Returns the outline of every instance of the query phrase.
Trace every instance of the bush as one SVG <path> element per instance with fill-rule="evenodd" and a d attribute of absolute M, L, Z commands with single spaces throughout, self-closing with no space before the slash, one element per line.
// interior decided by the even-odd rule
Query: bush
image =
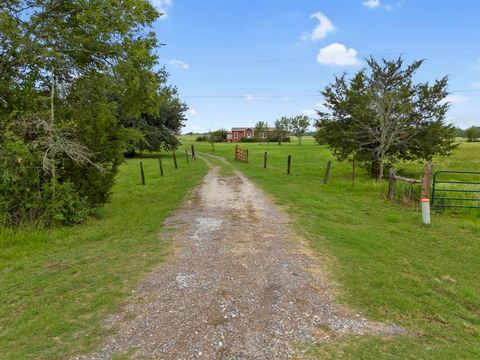
<path fill-rule="evenodd" d="M 256 140 L 252 138 L 248 138 L 244 137 L 245 138 L 241 138 L 240 142 L 247 143 L 252 143 Z"/>
<path fill-rule="evenodd" d="M 89 207 L 86 199 L 78 195 L 73 184 L 69 182 L 57 183 L 50 182 L 45 188 L 43 192 L 43 212 L 41 218 L 42 223 L 47 226 L 60 225 L 71 225 L 79 223 L 87 219 L 90 213 Z"/>
<path fill-rule="evenodd" d="M 200 135 L 202 136 L 198 136 L 195 141 L 198 142 L 207 142 L 208 140 L 208 136 L 204 135 Z"/>

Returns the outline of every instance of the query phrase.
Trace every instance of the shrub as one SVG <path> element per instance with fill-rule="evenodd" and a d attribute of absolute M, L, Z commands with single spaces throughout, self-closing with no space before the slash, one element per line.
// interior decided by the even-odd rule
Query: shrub
<path fill-rule="evenodd" d="M 208 136 L 204 135 L 200 135 L 202 136 L 198 136 L 195 141 L 198 142 L 207 142 L 208 140 Z"/>
<path fill-rule="evenodd" d="M 45 188 L 43 192 L 43 212 L 41 218 L 42 223 L 47 226 L 60 225 L 71 225 L 79 223 L 85 220 L 89 216 L 90 212 L 87 201 L 84 197 L 82 197 L 76 192 L 73 184 L 69 182 L 57 183 L 50 182 Z"/>

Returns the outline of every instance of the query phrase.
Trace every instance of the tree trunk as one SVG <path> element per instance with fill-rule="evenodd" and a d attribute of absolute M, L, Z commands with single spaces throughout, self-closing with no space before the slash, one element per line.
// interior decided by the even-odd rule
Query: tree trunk
<path fill-rule="evenodd" d="M 383 159 L 379 159 L 379 163 L 378 165 L 379 171 L 378 176 L 378 180 L 382 180 L 383 179 L 383 175 L 384 167 Z"/>

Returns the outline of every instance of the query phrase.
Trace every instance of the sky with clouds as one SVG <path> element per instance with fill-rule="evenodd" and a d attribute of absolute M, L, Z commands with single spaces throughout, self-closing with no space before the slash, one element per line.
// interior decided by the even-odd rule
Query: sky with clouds
<path fill-rule="evenodd" d="M 180 96 L 190 106 L 185 131 L 199 132 L 236 126 L 252 126 L 259 121 L 267 121 L 270 125 L 280 116 L 303 114 L 315 117 L 315 110 L 322 108 L 321 90 L 338 74 L 345 72 L 352 74 L 365 66 L 365 58 L 369 56 L 392 58 L 402 55 L 406 60 L 425 59 L 425 63 L 416 76 L 417 81 L 430 81 L 448 74 L 451 93 L 447 100 L 452 104 L 447 121 L 463 128 L 480 123 L 480 0 L 441 1 L 437 0 L 230 0 L 151 0 L 164 15 L 154 26 L 160 42 L 167 44 L 158 50 L 160 61 L 170 73 L 170 82 L 178 87 Z"/>

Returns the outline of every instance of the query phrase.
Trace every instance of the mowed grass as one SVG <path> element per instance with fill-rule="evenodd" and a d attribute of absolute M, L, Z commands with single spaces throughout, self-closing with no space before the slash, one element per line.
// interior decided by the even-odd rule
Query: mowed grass
<path fill-rule="evenodd" d="M 75 354 L 82 354 L 94 348 L 106 333 L 101 321 L 109 314 L 113 313 L 148 272 L 163 261 L 170 251 L 170 245 L 161 235 L 163 220 L 180 205 L 189 190 L 201 180 L 208 167 L 201 161 L 190 162 L 187 166 L 185 157 L 178 157 L 179 169 L 175 171 L 170 155 L 164 159 L 165 176 L 160 178 L 158 159 L 142 159 L 145 168 L 146 186 L 140 185 L 139 159 L 129 160 L 121 167 L 111 201 L 101 211 L 101 217 L 78 226 L 47 231 L 27 230 L 12 231 L 0 228 L 0 359 L 63 359 Z"/>
<path fill-rule="evenodd" d="M 410 330 L 413 336 L 390 339 L 367 336 L 336 337 L 330 344 L 312 346 L 310 354 L 313 358 L 386 359 L 480 359 L 480 214 L 478 210 L 432 214 L 432 226 L 422 225 L 418 204 L 393 203 L 385 199 L 388 184 L 372 181 L 365 172 L 360 170 L 354 187 L 352 187 L 351 163 L 337 163 L 325 146 L 317 146 L 309 137 L 300 147 L 294 143 L 280 145 L 272 144 L 240 143 L 240 147 L 249 149 L 249 164 L 233 161 L 234 144 L 216 144 L 214 153 L 209 144 L 195 143 L 197 150 L 223 156 L 267 192 L 292 215 L 296 228 L 307 238 L 320 257 L 329 264 L 331 278 L 338 284 L 339 301 L 366 314 L 369 318 L 398 324 Z M 480 143 L 462 143 L 452 157 L 435 159 L 434 170 L 461 170 L 480 171 Z M 420 178 L 423 166 L 418 163 L 398 164 L 408 174 Z M 322 180 L 327 159 L 333 161 L 329 184 L 323 185 Z M 292 154 L 292 174 L 287 176 L 287 157 Z M 268 151 L 268 169 L 263 169 L 263 153 Z"/>

